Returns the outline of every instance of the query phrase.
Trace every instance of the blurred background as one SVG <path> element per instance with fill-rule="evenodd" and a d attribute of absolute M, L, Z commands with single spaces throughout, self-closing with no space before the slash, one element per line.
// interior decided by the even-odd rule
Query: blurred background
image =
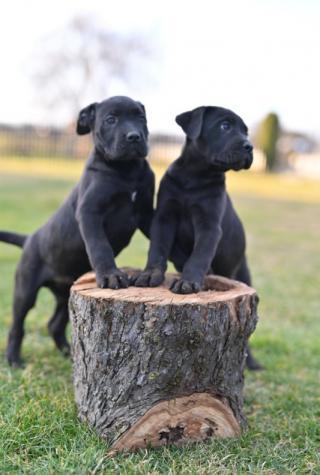
<path fill-rule="evenodd" d="M 90 138 L 77 138 L 74 132 L 74 122 L 81 108 L 112 95 L 129 95 L 140 100 L 146 106 L 151 134 L 150 160 L 170 161 L 178 156 L 183 134 L 173 120 L 177 114 L 200 105 L 220 105 L 232 109 L 245 119 L 256 147 L 255 169 L 267 169 L 320 178 L 320 134 L 318 124 L 320 69 L 318 58 L 320 31 L 318 27 L 320 4 L 315 0 L 297 1 L 253 0 L 221 2 L 200 0 L 197 6 L 184 1 L 153 3 L 146 0 L 110 2 L 71 0 L 50 3 L 32 0 L 27 3 L 14 0 L 7 4 L 0 21 L 0 46 L 2 71 L 0 95 L 0 158 L 27 157 L 86 159 L 90 145 Z"/>
<path fill-rule="evenodd" d="M 0 228 L 29 234 L 44 223 L 59 206 L 78 180 L 91 147 L 91 136 L 76 136 L 75 122 L 81 108 L 112 95 L 127 95 L 145 104 L 151 136 L 150 162 L 158 181 L 169 163 L 179 156 L 184 135 L 173 119 L 177 114 L 201 105 L 217 105 L 232 109 L 247 123 L 255 148 L 252 170 L 227 173 L 227 187 L 246 230 L 248 259 L 254 286 L 258 291 L 260 321 L 251 341 L 255 356 L 267 371 L 246 375 L 245 407 L 250 429 L 242 439 L 220 443 L 216 441 L 201 447 L 136 454 L 134 458 L 107 460 L 104 446 L 84 424 L 79 424 L 74 404 L 70 362 L 57 353 L 45 327 L 54 305 L 48 289 L 41 289 L 36 308 L 28 314 L 23 352 L 27 362 L 26 370 L 11 372 L 4 358 L 7 337 L 12 317 L 12 295 L 15 269 L 21 254 L 21 249 L 0 242 L 0 385 L 2 389 L 0 405 L 0 473 L 170 473 L 174 474 L 241 473 L 319 473 L 320 461 L 319 366 L 320 264 L 320 94 L 320 0 L 200 0 L 194 1 L 54 0 L 11 0 L 2 3 L 0 22 Z M 117 258 L 117 264 L 144 268 L 149 242 L 137 231 L 129 246 Z"/>
<path fill-rule="evenodd" d="M 217 105 L 232 109 L 247 123 L 255 148 L 252 170 L 227 173 L 227 188 L 246 229 L 248 258 L 254 286 L 258 291 L 260 321 L 251 341 L 254 354 L 267 370 L 256 374 L 246 374 L 245 407 L 250 429 L 241 439 L 212 443 L 199 447 L 143 453 L 132 457 L 110 460 L 105 457 L 105 445 L 78 421 L 74 404 L 70 361 L 63 360 L 54 347 L 46 326 L 54 304 L 49 290 L 41 289 L 36 308 L 28 314 L 23 352 L 27 362 L 27 370 L 12 372 L 8 367 L 4 355 L 11 314 L 14 275 L 21 249 L 0 242 L 0 388 L 0 473 L 67 473 L 198 474 L 275 473 L 320 474 L 319 364 L 320 306 L 320 131 L 319 122 L 320 96 L 320 0 L 205 0 L 189 1 L 57 0 L 51 2 L 36 0 L 11 0 L 2 4 L 0 23 L 1 80 L 0 85 L 0 228 L 29 234 L 44 223 L 59 206 L 78 180 L 91 146 L 91 137 L 75 135 L 75 121 L 81 108 L 112 95 L 129 95 L 145 104 L 151 134 L 150 161 L 158 181 L 169 163 L 179 155 L 184 135 L 173 119 L 177 114 L 201 105 Z M 145 266 L 148 241 L 138 231 L 117 260 L 118 265 Z"/>

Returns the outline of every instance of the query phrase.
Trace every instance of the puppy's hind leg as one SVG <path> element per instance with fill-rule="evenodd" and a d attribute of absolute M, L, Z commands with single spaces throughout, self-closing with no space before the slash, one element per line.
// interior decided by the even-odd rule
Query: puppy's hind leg
<path fill-rule="evenodd" d="M 247 261 L 245 255 L 242 259 L 241 263 L 236 272 L 234 276 L 235 279 L 248 285 L 249 286 L 251 286 L 251 276 L 247 263 Z"/>
<path fill-rule="evenodd" d="M 39 288 L 40 288 L 41 284 L 38 279 L 31 275 L 28 275 L 24 272 L 20 272 L 19 267 L 16 276 L 16 282 L 14 294 L 13 313 L 13 323 L 9 334 L 6 354 L 8 362 L 11 366 L 20 367 L 24 366 L 20 354 L 22 341 L 24 334 L 24 320 L 29 310 L 34 306 Z"/>
<path fill-rule="evenodd" d="M 53 339 L 57 347 L 65 357 L 70 355 L 70 346 L 67 340 L 65 333 L 66 327 L 69 319 L 68 314 L 68 309 L 69 287 L 64 288 L 66 289 L 58 290 L 51 288 L 56 298 L 56 307 L 54 312 L 51 318 L 48 323 L 48 328 L 49 332 Z"/>
<path fill-rule="evenodd" d="M 251 277 L 250 273 L 245 256 L 244 256 L 240 266 L 239 267 L 236 273 L 234 278 L 239 281 L 251 286 Z M 246 365 L 248 369 L 254 371 L 263 370 L 264 368 L 255 358 L 253 355 L 249 345 L 248 343 L 247 348 L 247 352 Z"/>

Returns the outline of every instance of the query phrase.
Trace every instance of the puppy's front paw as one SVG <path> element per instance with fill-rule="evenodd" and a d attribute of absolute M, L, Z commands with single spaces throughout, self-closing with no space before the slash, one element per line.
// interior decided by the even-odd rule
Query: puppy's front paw
<path fill-rule="evenodd" d="M 129 285 L 129 280 L 128 275 L 116 268 L 103 273 L 97 273 L 96 279 L 99 287 L 102 288 L 118 289 L 123 288 L 127 288 Z"/>
<path fill-rule="evenodd" d="M 156 268 L 154 269 L 149 269 L 139 273 L 131 277 L 131 284 L 138 287 L 155 287 L 161 284 L 164 280 L 164 274 L 162 270 Z"/>
<path fill-rule="evenodd" d="M 175 293 L 180 294 L 187 294 L 196 293 L 200 291 L 201 289 L 201 285 L 197 282 L 190 281 L 183 279 L 177 279 L 172 282 L 172 283 L 170 287 L 170 290 Z"/>

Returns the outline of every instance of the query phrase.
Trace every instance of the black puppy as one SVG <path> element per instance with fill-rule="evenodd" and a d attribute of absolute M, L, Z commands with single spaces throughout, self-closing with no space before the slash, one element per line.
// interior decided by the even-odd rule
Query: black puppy
<path fill-rule="evenodd" d="M 77 131 L 80 135 L 92 132 L 94 144 L 94 148 L 89 158 L 80 181 L 63 204 L 44 226 L 29 237 L 7 232 L 0 232 L 0 240 L 23 247 L 23 254 L 16 273 L 13 313 L 13 323 L 9 336 L 7 351 L 7 358 L 10 364 L 17 366 L 21 365 L 20 350 L 24 332 L 23 327 L 26 314 L 34 306 L 38 290 L 43 286 L 48 287 L 56 297 L 56 309 L 47 326 L 58 348 L 64 353 L 69 353 L 69 346 L 64 332 L 68 321 L 68 299 L 70 286 L 77 277 L 91 269 L 95 269 L 98 286 L 116 289 L 129 286 L 129 280 L 126 274 L 117 269 L 114 257 L 127 246 L 137 227 L 148 237 L 153 213 L 154 175 L 145 159 L 148 151 L 147 146 L 148 133 L 144 105 L 127 97 L 117 96 L 99 103 L 91 104 L 80 112 L 77 124 Z"/>
<path fill-rule="evenodd" d="M 252 152 L 253 148 L 248 138 L 248 130 L 241 118 L 231 111 L 223 108 L 210 106 L 197 108 L 177 116 L 176 121 L 186 133 L 186 142 L 181 155 L 169 168 L 161 180 L 156 211 L 151 230 L 151 242 L 146 269 L 132 280 L 136 286 L 157 286 L 163 282 L 168 258 L 173 262 L 177 270 L 182 273 L 181 277 L 173 282 L 171 288 L 172 292 L 185 294 L 197 292 L 201 289 L 206 273 L 214 273 L 238 280 L 250 285 L 251 281 L 245 255 L 245 236 L 243 227 L 233 207 L 225 187 L 225 171 L 247 169 L 251 166 L 253 158 Z M 258 370 L 259 365 L 252 357 L 249 351 L 247 363 L 250 368 Z"/>

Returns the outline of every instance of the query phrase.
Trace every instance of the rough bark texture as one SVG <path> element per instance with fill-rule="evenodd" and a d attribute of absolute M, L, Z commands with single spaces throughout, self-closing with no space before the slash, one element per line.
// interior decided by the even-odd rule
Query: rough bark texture
<path fill-rule="evenodd" d="M 155 446 L 173 442 L 179 443 L 211 437 L 237 435 L 246 424 L 242 410 L 243 402 L 243 373 L 247 341 L 257 322 L 257 296 L 253 289 L 241 283 L 215 276 L 208 276 L 206 280 L 206 291 L 189 295 L 177 295 L 168 291 L 168 285 L 175 276 L 168 274 L 165 284 L 157 288 L 141 288 L 131 287 L 121 290 L 97 289 L 93 272 L 80 278 L 72 288 L 69 306 L 72 324 L 72 347 L 75 395 L 80 417 L 111 443 L 115 450 L 133 449 L 150 445 Z"/>

